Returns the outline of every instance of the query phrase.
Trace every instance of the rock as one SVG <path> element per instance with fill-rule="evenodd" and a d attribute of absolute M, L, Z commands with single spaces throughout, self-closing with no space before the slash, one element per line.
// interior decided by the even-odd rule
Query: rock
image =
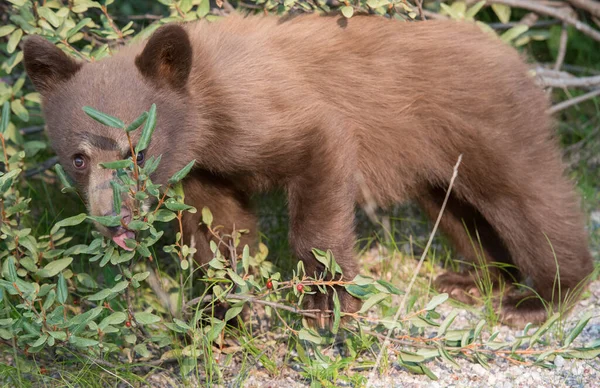
<path fill-rule="evenodd" d="M 561 368 L 565 364 L 565 360 L 562 356 L 558 355 L 557 355 L 554 360 L 554 364 L 557 368 Z"/>

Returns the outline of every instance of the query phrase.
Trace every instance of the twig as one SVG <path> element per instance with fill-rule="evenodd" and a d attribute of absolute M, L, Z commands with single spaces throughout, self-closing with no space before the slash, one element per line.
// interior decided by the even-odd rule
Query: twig
<path fill-rule="evenodd" d="M 22 128 L 20 130 L 21 135 L 26 135 L 40 132 L 44 130 L 44 126 L 40 126 L 34 126 Z"/>
<path fill-rule="evenodd" d="M 600 95 L 600 88 L 599 88 L 580 96 L 567 100 L 553 106 L 546 111 L 550 114 L 553 114 L 557 112 L 565 109 L 572 106 Z"/>
<path fill-rule="evenodd" d="M 406 290 L 400 305 L 394 317 L 394 322 L 397 322 L 401 313 L 404 309 L 407 298 L 418 275 L 425 258 L 431 245 L 440 222 L 450 195 L 455 180 L 458 174 L 458 168 L 462 160 L 462 154 L 460 154 L 454 167 L 452 177 L 451 177 L 447 192 L 439 212 L 438 217 L 431 233 L 428 241 L 415 270 L 412 278 Z M 371 382 L 374 377 L 376 371 L 379 367 L 384 350 L 388 345 L 393 329 L 394 328 L 389 328 L 385 341 L 381 347 L 374 365 L 370 373 L 367 386 L 372 386 Z"/>
<path fill-rule="evenodd" d="M 574 26 L 579 31 L 587 35 L 597 41 L 600 41 L 600 31 L 596 30 L 588 25 L 580 21 L 575 17 L 555 8 L 538 3 L 540 2 L 525 0 L 487 0 L 486 3 L 491 4 L 496 3 L 518 8 L 526 9 L 537 13 L 553 17 L 560 20 L 565 23 Z"/>
<path fill-rule="evenodd" d="M 257 297 L 244 296 L 240 295 L 228 295 L 224 297 L 227 299 L 238 300 L 246 302 L 262 304 L 273 308 L 287 311 L 305 316 L 309 318 L 317 319 L 317 315 L 312 313 L 311 310 L 304 310 L 293 307 L 288 306 L 280 303 L 264 300 Z M 201 297 L 195 298 L 186 303 L 185 308 L 203 301 L 208 301 L 212 300 L 212 296 Z"/>
<path fill-rule="evenodd" d="M 555 65 L 554 66 L 554 70 L 557 71 L 561 68 L 566 54 L 568 38 L 568 33 L 566 24 L 563 23 L 562 29 L 561 32 L 559 49 Z"/>
<path fill-rule="evenodd" d="M 523 24 L 521 20 L 517 22 L 499 23 L 489 23 L 488 26 L 495 30 L 507 30 L 516 26 Z M 543 21 L 538 21 L 529 26 L 531 28 L 541 28 L 551 26 L 562 23 L 557 20 L 541 20 Z"/>
<path fill-rule="evenodd" d="M 29 178 L 41 173 L 51 168 L 57 163 L 58 163 L 58 157 L 54 156 L 31 169 L 26 170 L 25 174 L 23 175 L 27 178 Z"/>
<path fill-rule="evenodd" d="M 570 3 L 575 7 L 578 8 L 582 9 L 597 17 L 600 17 L 600 4 L 598 1 L 588 0 L 566 0 Z"/>
<path fill-rule="evenodd" d="M 576 87 L 580 88 L 600 86 L 600 75 L 587 77 L 576 77 L 567 72 L 551 70 L 541 67 L 536 67 L 535 72 L 539 79 L 542 87 L 562 88 L 569 87 Z"/>
<path fill-rule="evenodd" d="M 418 10 L 419 15 L 422 20 L 425 21 L 426 19 L 426 18 L 423 11 L 423 0 L 415 0 Z"/>

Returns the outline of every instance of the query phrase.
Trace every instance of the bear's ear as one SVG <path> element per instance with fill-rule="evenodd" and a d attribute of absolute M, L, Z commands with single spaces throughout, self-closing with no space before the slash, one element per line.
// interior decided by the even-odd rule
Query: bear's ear
<path fill-rule="evenodd" d="M 188 35 L 184 28 L 176 24 L 167 24 L 157 29 L 151 36 L 141 54 L 136 57 L 135 63 L 142 75 L 159 85 L 165 82 L 170 86 L 176 89 L 181 89 L 185 87 L 191 69 L 192 61 L 192 49 Z"/>
<path fill-rule="evenodd" d="M 52 43 L 40 36 L 34 35 L 25 39 L 23 48 L 24 58 L 24 65 L 27 73 L 37 91 L 43 95 L 49 93 L 56 85 L 69 79 L 81 68 L 82 64 L 77 62 L 66 54 Z"/>

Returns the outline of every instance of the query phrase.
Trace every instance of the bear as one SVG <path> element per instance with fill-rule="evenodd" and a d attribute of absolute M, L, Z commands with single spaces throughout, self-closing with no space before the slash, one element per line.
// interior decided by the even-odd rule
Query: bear
<path fill-rule="evenodd" d="M 501 295 L 500 320 L 509 325 L 541 324 L 547 317 L 547 307 L 576 299 L 593 268 L 580 201 L 563 165 L 546 94 L 536 84 L 526 61 L 515 49 L 486 33 L 473 23 L 447 20 L 404 22 L 376 16 L 332 17 L 305 15 L 283 20 L 275 16 L 229 16 L 216 22 L 169 23 L 159 27 L 148 39 L 119 49 L 111 56 L 88 64 L 74 59 L 40 36 L 31 36 L 24 42 L 24 66 L 41 99 L 49 141 L 67 172 L 86 195 L 89 212 L 94 215 L 119 214 L 126 225 L 131 216 L 129 208 L 112 209 L 111 173 L 97 164 L 128 157 L 129 146 L 123 131 L 104 127 L 85 116 L 81 106 L 88 105 L 129 122 L 155 102 L 159 116 L 151 146 L 137 160 L 162 154 L 162 163 L 151 178 L 160 184 L 194 158 L 196 165 L 183 182 L 187 203 L 197 208 L 210 207 L 216 223 L 231 228 L 252 230 L 243 243 L 254 244 L 257 225 L 249 197 L 256 193 L 282 188 L 288 201 L 290 247 L 310 275 L 322 273 L 323 267 L 312 255 L 312 248 L 330 249 L 347 280 L 360 274 L 355 256 L 355 209 L 369 200 L 382 208 L 413 199 L 432 220 L 439 215 L 456 159 L 462 154 L 462 162 L 439 227 L 466 262 L 486 261 L 495 284 L 505 280 L 510 289 Z M 446 272 L 435 279 L 436 289 L 471 303 L 478 272 L 468 268 L 461 272 Z M 195 259 L 202 263 L 212 258 L 207 230 L 199 225 L 200 215 L 185 215 L 184 236 L 195 239 L 198 249 Z M 332 297 L 318 294 L 305 298 L 305 308 L 332 311 Z M 340 288 L 338 292 L 342 312 L 356 312 L 361 301 Z M 134 233 L 123 228 L 96 227 L 119 245 Z M 509 292 L 517 283 L 527 283 L 530 292 Z M 511 271 L 499 271 L 494 263 L 510 265 Z"/>

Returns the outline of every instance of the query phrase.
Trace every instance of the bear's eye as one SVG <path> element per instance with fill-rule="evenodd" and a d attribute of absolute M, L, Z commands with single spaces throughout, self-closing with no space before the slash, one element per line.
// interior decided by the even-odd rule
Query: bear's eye
<path fill-rule="evenodd" d="M 144 151 L 141 151 L 137 153 L 136 162 L 137 165 L 142 165 L 145 159 L 145 156 Z M 132 153 L 128 152 L 126 158 L 131 158 L 131 154 Z"/>
<path fill-rule="evenodd" d="M 84 156 L 80 154 L 76 154 L 73 158 L 73 164 L 76 169 L 84 169 L 86 166 L 86 161 Z"/>
<path fill-rule="evenodd" d="M 139 165 L 143 164 L 144 160 L 145 160 L 145 156 L 143 151 L 139 151 L 141 152 L 138 152 L 136 159 L 137 164 Z"/>

